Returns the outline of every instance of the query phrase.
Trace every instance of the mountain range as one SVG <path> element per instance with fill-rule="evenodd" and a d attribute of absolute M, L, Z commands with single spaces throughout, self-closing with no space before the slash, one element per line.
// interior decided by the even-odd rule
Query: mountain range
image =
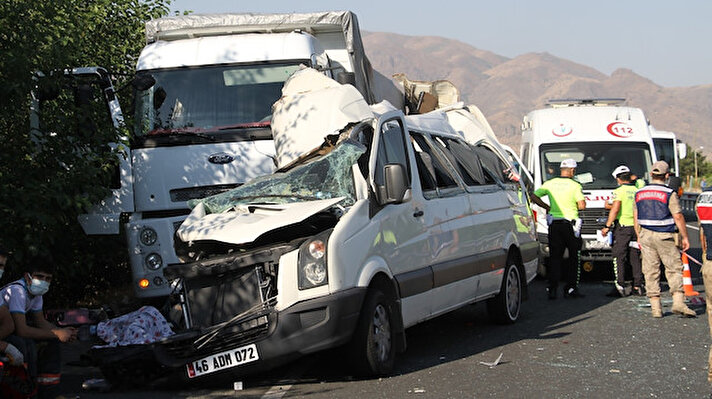
<path fill-rule="evenodd" d="M 521 120 L 528 111 L 545 107 L 547 100 L 559 98 L 626 98 L 626 105 L 641 108 L 656 129 L 671 131 L 694 149 L 704 146 L 704 153 L 710 153 L 712 146 L 712 130 L 712 84 L 684 87 L 663 87 L 629 69 L 617 69 L 609 76 L 593 68 L 545 53 L 529 53 L 509 58 L 451 39 L 428 36 L 408 36 L 390 33 L 362 32 L 365 50 L 374 68 L 387 76 L 403 72 L 410 80 L 450 80 L 460 91 L 461 100 L 479 107 L 487 118 L 499 139 L 517 149 L 519 142 Z M 685 73 L 683 63 L 679 73 Z"/>

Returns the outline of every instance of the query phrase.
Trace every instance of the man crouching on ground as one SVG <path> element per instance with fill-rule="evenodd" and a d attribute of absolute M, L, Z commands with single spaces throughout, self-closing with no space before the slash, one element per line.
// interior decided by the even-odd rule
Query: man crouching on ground
<path fill-rule="evenodd" d="M 51 262 L 43 259 L 34 259 L 30 264 L 23 277 L 5 286 L 0 289 L 0 306 L 8 308 L 14 322 L 14 331 L 6 340 L 11 343 L 22 352 L 27 363 L 30 375 L 37 380 L 39 397 L 56 397 L 52 391 L 58 387 L 60 377 L 60 368 L 61 364 L 59 342 L 70 342 L 75 340 L 77 336 L 77 330 L 71 327 L 59 328 L 47 321 L 43 313 L 43 295 L 48 291 L 52 278 L 52 269 Z"/>

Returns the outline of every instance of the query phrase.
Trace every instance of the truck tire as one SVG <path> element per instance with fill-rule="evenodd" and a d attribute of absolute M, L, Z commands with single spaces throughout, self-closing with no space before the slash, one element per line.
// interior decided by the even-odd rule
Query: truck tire
<path fill-rule="evenodd" d="M 499 294 L 487 301 L 487 309 L 491 319 L 500 324 L 513 324 L 518 318 L 520 313 L 522 297 L 522 282 L 519 268 L 508 260 L 504 273 L 501 288 Z"/>
<path fill-rule="evenodd" d="M 369 292 L 364 302 L 352 342 L 352 354 L 357 373 L 366 376 L 386 375 L 392 371 L 395 360 L 395 333 L 393 319 L 395 303 L 377 287 L 372 287 Z"/>

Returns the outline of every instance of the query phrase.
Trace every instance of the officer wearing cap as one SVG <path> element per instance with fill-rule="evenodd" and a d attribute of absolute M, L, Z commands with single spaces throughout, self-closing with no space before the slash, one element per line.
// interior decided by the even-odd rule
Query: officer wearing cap
<path fill-rule="evenodd" d="M 578 291 L 579 269 L 579 252 L 581 245 L 581 241 L 575 234 L 573 225 L 578 218 L 578 211 L 585 209 L 585 201 L 580 183 L 573 179 L 577 162 L 573 159 L 564 159 L 560 165 L 560 176 L 546 181 L 532 194 L 532 201 L 546 210 L 551 216 L 552 221 L 549 225 L 548 235 L 550 254 L 547 276 L 548 280 L 547 290 L 549 299 L 555 299 L 557 295 L 557 289 L 562 273 L 566 282 L 563 293 L 566 298 L 574 298 L 584 296 Z M 540 197 L 547 196 L 550 204 L 545 203 Z M 568 258 L 564 260 L 564 253 L 567 248 L 569 254 Z"/>
<path fill-rule="evenodd" d="M 682 283 L 682 264 L 679 251 L 675 243 L 674 235 L 676 225 L 681 238 L 682 251 L 687 251 L 690 246 L 684 217 L 681 212 L 679 198 L 674 190 L 664 184 L 669 172 L 669 165 L 664 161 L 657 161 L 652 165 L 651 178 L 651 184 L 638 190 L 635 195 L 634 220 L 636 230 L 641 248 L 642 260 L 642 270 L 645 277 L 645 283 L 653 317 L 658 318 L 663 317 L 660 295 L 660 262 L 664 263 L 665 273 L 673 298 L 672 312 L 678 314 L 689 317 L 696 317 L 696 313 L 687 307 L 684 301 L 684 295 Z"/>
<path fill-rule="evenodd" d="M 612 173 L 619 186 L 613 193 L 612 203 L 606 223 L 601 233 L 605 235 L 612 230 L 614 239 L 612 247 L 615 280 L 614 287 L 609 296 L 626 296 L 631 292 L 631 288 L 626 285 L 625 272 L 626 262 L 630 260 L 633 277 L 632 294 L 643 296 L 644 292 L 642 284 L 643 279 L 639 249 L 631 247 L 631 242 L 636 242 L 637 238 L 634 226 L 633 209 L 635 202 L 635 194 L 637 190 L 631 171 L 626 165 L 619 165 Z"/>

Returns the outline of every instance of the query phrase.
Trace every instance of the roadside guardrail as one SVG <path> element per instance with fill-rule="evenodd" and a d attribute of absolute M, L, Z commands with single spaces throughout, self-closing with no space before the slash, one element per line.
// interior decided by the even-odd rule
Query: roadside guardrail
<path fill-rule="evenodd" d="M 680 202 L 683 214 L 687 222 L 698 220 L 695 213 L 695 203 L 700 193 L 692 192 L 684 192 L 680 198 Z"/>

